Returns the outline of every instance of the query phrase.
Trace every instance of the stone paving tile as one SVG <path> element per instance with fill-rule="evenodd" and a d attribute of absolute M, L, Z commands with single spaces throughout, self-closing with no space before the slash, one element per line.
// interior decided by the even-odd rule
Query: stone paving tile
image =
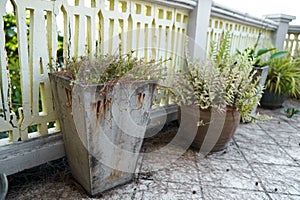
<path fill-rule="evenodd" d="M 291 126 L 297 129 L 299 134 L 300 132 L 300 122 L 299 124 L 300 118 L 300 114 L 299 114 L 295 117 L 294 117 L 287 122 L 291 125 L 289 126 Z M 300 111 L 300 108 L 299 109 Z"/>
<path fill-rule="evenodd" d="M 203 186 L 226 187 L 240 189 L 263 191 L 263 188 L 259 185 L 259 180 L 250 167 L 246 161 L 238 161 L 226 160 L 226 161 L 218 159 L 207 159 L 198 163 L 198 168 L 200 175 L 200 179 Z"/>
<path fill-rule="evenodd" d="M 289 194 L 300 195 L 300 167 L 288 166 L 273 165 L 261 164 L 254 164 L 252 165 L 253 169 L 260 179 L 261 179 L 262 183 L 268 192 L 274 192 L 278 193 Z"/>
<path fill-rule="evenodd" d="M 151 171 L 155 171 L 163 169 L 170 166 L 173 163 L 171 162 L 175 162 L 178 157 L 175 156 L 172 160 L 171 155 L 167 156 L 163 154 L 155 153 L 149 153 L 143 155 L 142 165 L 140 169 L 140 172 L 144 173 L 145 172 Z"/>
<path fill-rule="evenodd" d="M 175 162 L 171 164 L 171 166 L 165 168 L 154 172 L 153 175 L 153 179 L 157 181 L 165 181 L 170 182 L 185 183 L 194 184 L 196 185 L 200 183 L 200 180 L 198 175 L 198 171 L 194 159 L 188 159 L 180 158 Z"/>
<path fill-rule="evenodd" d="M 244 160 L 244 158 L 243 156 L 236 145 L 232 140 L 224 150 L 218 152 L 214 152 L 207 155 L 206 157 L 208 158 L 212 158 L 228 160 Z"/>
<path fill-rule="evenodd" d="M 238 129 L 248 129 L 253 131 L 256 130 L 261 130 L 261 127 L 258 125 L 261 123 L 265 123 L 263 122 L 258 122 L 256 123 L 241 123 L 239 124 Z"/>
<path fill-rule="evenodd" d="M 172 140 L 176 134 L 176 130 L 178 129 L 173 129 L 172 128 L 173 132 L 170 132 L 159 135 L 156 135 L 153 137 L 145 139 L 144 143 L 142 147 L 142 152 L 152 152 L 158 150 L 162 148 L 166 148 L 166 147 Z M 171 154 L 172 150 L 170 147 L 170 152 Z M 151 142 L 148 142 L 149 141 Z"/>
<path fill-rule="evenodd" d="M 78 187 L 69 182 L 62 184 L 59 182 L 60 183 L 56 183 L 55 181 L 48 181 L 44 182 L 39 182 L 31 183 L 26 185 L 26 181 L 21 187 L 15 188 L 12 191 L 10 187 L 9 190 L 7 197 L 7 200 L 12 199 L 12 200 L 19 199 L 17 200 L 38 199 L 63 199 L 67 198 L 72 199 L 77 199 L 87 197 L 82 187 L 78 185 Z"/>
<path fill-rule="evenodd" d="M 95 196 L 95 197 L 89 199 L 103 199 L 116 200 L 120 200 L 120 197 L 122 197 L 122 200 L 130 200 L 134 198 L 135 191 L 136 191 L 138 186 L 135 182 L 131 182 L 121 186 L 118 186 L 112 189 L 101 194 Z"/>
<path fill-rule="evenodd" d="M 286 113 L 280 113 L 282 114 L 278 114 L 278 119 L 280 119 L 280 120 L 290 124 L 291 125 L 295 127 L 296 126 L 297 128 L 297 124 L 300 124 L 298 123 L 300 120 L 300 114 L 296 114 L 292 116 L 294 117 L 290 118 L 289 118 L 284 114 Z M 299 110 L 300 108 L 300 107 L 298 108 Z"/>
<path fill-rule="evenodd" d="M 299 161 L 300 161 L 300 145 L 296 146 L 282 146 L 282 150 L 283 148 L 294 160 Z"/>
<path fill-rule="evenodd" d="M 251 163 L 263 163 L 271 164 L 292 165 L 297 165 L 297 163 L 282 149 L 279 146 L 275 145 L 271 145 L 255 144 L 252 143 L 248 144 L 240 145 L 239 147 L 241 151 L 245 156 L 247 160 Z"/>
<path fill-rule="evenodd" d="M 181 183 L 161 182 L 157 182 L 146 180 L 141 180 L 139 184 L 140 184 L 137 191 L 135 195 L 135 199 L 140 200 L 170 200 L 179 199 L 196 200 L 200 200 L 202 199 L 202 195 L 201 188 L 199 185 L 193 185 L 185 183 Z"/>
<path fill-rule="evenodd" d="M 154 153 L 144 153 L 143 156 L 142 165 L 140 169 L 141 172 L 153 171 L 162 170 L 166 168 L 175 167 L 173 166 L 178 167 L 176 164 L 180 163 L 184 163 L 179 166 L 180 167 L 185 166 L 193 166 L 195 169 L 196 155 L 195 157 L 196 152 L 190 149 L 188 150 L 182 154 L 174 154 Z"/>
<path fill-rule="evenodd" d="M 273 200 L 300 200 L 300 196 L 298 195 L 289 195 L 279 194 L 269 193 L 269 194 L 272 199 Z"/>
<path fill-rule="evenodd" d="M 192 158 L 196 159 L 198 154 L 199 150 L 197 150 L 193 148 L 188 148 L 190 149 L 186 150 L 186 152 L 181 156 L 185 158 L 186 157 Z"/>
<path fill-rule="evenodd" d="M 150 138 L 147 138 L 144 142 L 143 146 L 142 147 L 142 151 L 144 154 L 151 153 L 156 153 L 166 155 L 172 155 L 170 156 L 177 155 L 181 155 L 185 153 L 190 151 L 189 146 L 191 145 L 187 145 L 185 146 L 182 144 L 178 145 L 178 141 L 179 142 L 183 141 L 177 137 L 176 138 L 176 134 L 178 129 L 177 127 L 174 127 L 167 130 L 162 134 L 156 135 Z"/>
<path fill-rule="evenodd" d="M 255 130 L 243 128 L 238 128 L 235 133 L 234 136 L 235 141 L 239 144 L 243 145 L 256 144 L 271 144 L 275 145 L 276 143 L 273 138 L 269 136 L 266 132 L 260 129 L 261 130 Z"/>
<path fill-rule="evenodd" d="M 299 129 L 298 131 L 296 127 L 290 126 L 290 124 L 285 121 L 279 119 L 273 118 L 275 119 L 272 119 L 263 123 L 259 123 L 259 126 L 264 130 L 269 132 L 278 133 L 282 132 L 299 133 Z"/>
<path fill-rule="evenodd" d="M 300 133 L 288 132 L 283 131 L 281 132 L 268 132 L 269 135 L 281 146 L 299 146 L 300 142 Z"/>
<path fill-rule="evenodd" d="M 173 144 L 168 144 L 166 143 L 165 145 L 161 145 L 150 147 L 150 145 L 147 145 L 147 147 L 144 147 L 144 148 L 143 154 L 159 154 L 175 156 L 176 155 L 182 155 L 189 150 L 189 146 L 183 148 L 180 146 L 175 145 L 172 143 Z"/>
<path fill-rule="evenodd" d="M 245 200 L 249 199 L 258 200 L 268 200 L 270 199 L 266 193 L 265 192 L 257 191 L 245 190 L 229 188 L 225 188 L 215 187 L 214 187 L 207 186 L 203 187 L 203 196 L 205 200 Z"/>

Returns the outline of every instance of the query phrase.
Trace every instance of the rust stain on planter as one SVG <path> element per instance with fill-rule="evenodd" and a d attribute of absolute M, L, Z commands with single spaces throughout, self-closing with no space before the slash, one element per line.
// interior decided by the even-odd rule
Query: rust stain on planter
<path fill-rule="evenodd" d="M 145 94 L 139 93 L 138 94 L 138 109 L 142 108 L 143 103 L 145 98 Z"/>
<path fill-rule="evenodd" d="M 142 94 L 140 93 L 138 93 L 138 108 L 142 107 L 141 106 L 141 100 Z"/>
<path fill-rule="evenodd" d="M 105 119 L 106 113 L 106 109 L 107 99 L 105 97 L 103 107 L 103 115 Z"/>
<path fill-rule="evenodd" d="M 105 105 L 106 103 L 107 107 L 107 113 L 110 113 L 111 115 L 111 108 L 110 110 L 112 102 L 112 101 L 111 97 L 110 99 L 106 99 Z"/>
<path fill-rule="evenodd" d="M 116 169 L 112 171 L 108 179 L 109 182 L 113 182 L 117 181 L 121 176 L 122 178 L 122 172 L 118 170 L 116 170 Z"/>
<path fill-rule="evenodd" d="M 66 105 L 67 107 L 71 107 L 72 105 L 72 91 L 66 88 L 65 89 L 67 100 Z"/>
<path fill-rule="evenodd" d="M 96 115 L 95 115 L 96 117 L 97 122 L 99 120 L 103 121 L 107 117 L 107 113 L 110 113 L 111 115 L 111 110 L 110 108 L 112 103 L 112 99 L 111 98 L 109 99 L 104 99 L 100 100 L 95 103 L 91 103 L 91 109 L 95 111 Z"/>
<path fill-rule="evenodd" d="M 96 109 L 96 116 L 97 120 L 98 120 L 101 113 L 100 111 L 101 109 L 100 110 L 101 106 L 101 100 L 97 102 Z"/>
<path fill-rule="evenodd" d="M 145 92 L 142 97 L 142 106 L 144 104 L 145 94 Z"/>

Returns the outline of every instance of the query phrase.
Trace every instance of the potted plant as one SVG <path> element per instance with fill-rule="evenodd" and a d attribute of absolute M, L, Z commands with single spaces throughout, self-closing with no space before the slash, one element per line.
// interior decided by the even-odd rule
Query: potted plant
<path fill-rule="evenodd" d="M 288 95 L 299 96 L 300 92 L 300 62 L 299 58 L 295 59 L 289 54 L 279 58 L 275 58 L 270 61 L 270 67 L 267 78 L 266 83 L 266 88 L 264 92 L 263 96 L 261 100 L 261 106 L 268 108 L 280 108 Z"/>
<path fill-rule="evenodd" d="M 198 148 L 203 152 L 217 151 L 225 148 L 235 131 L 240 121 L 248 121 L 251 116 L 252 107 L 257 104 L 261 97 L 262 87 L 257 85 L 259 78 L 254 76 L 256 72 L 252 70 L 253 66 L 253 61 L 249 59 L 246 54 L 230 54 L 230 50 L 225 43 L 227 43 L 227 40 L 223 40 L 218 47 L 210 55 L 210 60 L 203 63 L 200 62 L 187 60 L 187 67 L 179 72 L 172 88 L 177 100 L 180 105 L 179 118 L 180 124 L 184 120 L 184 127 L 180 126 L 186 137 L 190 137 L 196 130 L 196 136 L 191 146 Z"/>
<path fill-rule="evenodd" d="M 285 51 L 279 51 L 274 53 L 274 50 L 276 50 L 276 48 L 263 48 L 256 50 L 261 36 L 261 33 L 260 33 L 256 42 L 254 46 L 253 47 L 249 47 L 247 48 L 243 51 L 242 52 L 238 50 L 237 51 L 238 54 L 245 54 L 247 55 L 249 60 L 253 62 L 253 68 L 256 72 L 256 76 L 260 77 L 259 80 L 258 85 L 263 86 L 265 86 L 266 80 L 268 75 L 269 67 L 271 61 L 276 58 L 280 58 L 288 53 Z M 257 104 L 253 106 L 252 114 L 255 114 L 257 109 L 258 104 Z"/>
<path fill-rule="evenodd" d="M 84 57 L 66 63 L 66 69 L 58 70 L 49 74 L 55 105 L 63 136 L 66 153 L 71 170 L 74 177 L 85 189 L 89 194 L 94 195 L 121 184 L 123 184 L 133 179 L 139 153 L 142 143 L 149 117 L 149 110 L 151 106 L 153 92 L 157 82 L 156 78 L 160 72 L 160 65 L 162 61 L 158 62 L 154 61 L 146 62 L 141 59 L 132 58 L 132 52 L 125 55 L 101 55 L 94 58 Z"/>
<path fill-rule="evenodd" d="M 253 70 L 255 70 L 257 71 L 256 76 L 260 76 L 260 80 L 258 84 L 264 86 L 267 77 L 269 66 L 268 67 L 268 62 L 264 62 L 262 58 L 262 56 L 275 49 L 273 48 L 263 48 L 256 51 L 255 52 L 256 46 L 256 45 L 253 47 L 249 47 L 244 50 L 244 52 L 236 51 L 240 54 L 244 53 L 247 54 L 249 59 L 253 61 Z M 272 57 L 273 56 L 269 57 L 272 58 Z"/>

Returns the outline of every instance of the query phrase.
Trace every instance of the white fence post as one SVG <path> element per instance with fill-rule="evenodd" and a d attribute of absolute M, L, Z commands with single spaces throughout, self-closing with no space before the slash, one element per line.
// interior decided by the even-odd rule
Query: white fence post
<path fill-rule="evenodd" d="M 210 17 L 211 12 L 212 0 L 198 0 L 198 4 L 190 14 L 189 17 L 188 31 L 189 41 L 189 51 L 191 58 L 198 58 L 201 60 L 205 59 L 206 55 L 205 56 L 206 50 L 205 52 L 206 47 L 207 33 Z"/>
<path fill-rule="evenodd" d="M 273 42 L 274 46 L 280 51 L 282 51 L 284 48 L 284 42 L 286 39 L 286 34 L 288 33 L 289 23 L 293 20 L 297 18 L 294 16 L 282 14 L 274 14 L 272 15 L 266 15 L 267 19 L 270 19 L 276 22 L 278 22 L 278 28 L 274 35 Z"/>

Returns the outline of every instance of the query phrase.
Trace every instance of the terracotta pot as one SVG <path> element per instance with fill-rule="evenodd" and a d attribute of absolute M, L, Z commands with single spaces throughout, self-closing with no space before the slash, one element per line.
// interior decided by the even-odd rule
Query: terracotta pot
<path fill-rule="evenodd" d="M 241 116 L 240 113 L 233 108 L 226 108 L 226 112 L 222 113 L 208 109 L 203 110 L 196 105 L 192 105 L 188 106 L 181 106 L 179 110 L 179 122 L 185 120 L 185 127 L 182 127 L 182 131 L 183 131 L 187 134 L 187 138 L 191 134 L 190 131 L 193 130 L 197 130 L 197 132 L 193 142 L 191 146 L 196 148 L 204 152 L 210 152 L 219 151 L 225 148 L 232 137 L 240 121 Z M 200 120 L 205 125 L 199 126 L 195 129 L 195 127 Z"/>

